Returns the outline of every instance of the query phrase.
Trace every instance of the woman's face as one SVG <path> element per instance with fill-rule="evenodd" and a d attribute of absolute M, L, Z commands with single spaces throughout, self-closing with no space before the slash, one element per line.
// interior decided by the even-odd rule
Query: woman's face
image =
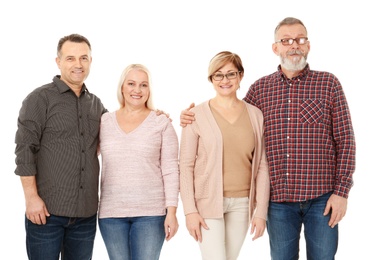
<path fill-rule="evenodd" d="M 237 93 L 235 92 L 239 89 L 241 80 L 242 79 L 241 75 L 236 67 L 232 63 L 228 63 L 222 67 L 212 75 L 212 82 L 215 89 L 218 94 L 225 96 Z"/>
<path fill-rule="evenodd" d="M 126 77 L 122 87 L 122 92 L 125 102 L 125 104 L 129 104 L 133 106 L 140 106 L 140 105 L 144 106 L 148 99 L 150 94 L 148 78 L 147 74 L 143 71 L 138 69 L 132 69 Z"/>

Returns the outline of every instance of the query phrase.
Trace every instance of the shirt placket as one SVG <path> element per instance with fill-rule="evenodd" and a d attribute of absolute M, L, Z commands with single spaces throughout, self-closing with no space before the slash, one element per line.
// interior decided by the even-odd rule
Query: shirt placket
<path fill-rule="evenodd" d="M 83 92 L 79 98 L 77 98 L 77 108 L 79 132 L 80 154 L 80 168 L 79 170 L 80 174 L 79 193 L 78 191 L 79 197 L 83 197 L 84 195 L 84 175 L 86 162 L 85 149 L 85 135 L 88 134 L 85 130 L 86 130 L 85 127 L 88 123 L 84 120 L 88 120 L 87 116 L 84 112 L 84 94 Z M 79 201 L 86 201 L 83 199 L 79 199 Z"/>
<path fill-rule="evenodd" d="M 287 90 L 285 98 L 285 105 L 287 116 L 286 120 L 287 122 L 285 137 L 286 148 L 284 156 L 285 166 L 285 175 L 287 188 L 287 192 L 285 195 L 287 200 L 295 200 L 294 195 L 290 191 L 295 190 L 296 180 L 295 161 L 297 160 L 296 156 L 295 158 L 297 146 L 297 132 L 295 132 L 296 127 L 298 118 L 298 105 L 297 94 L 298 84 L 300 80 L 298 78 L 296 79 L 287 80 Z"/>

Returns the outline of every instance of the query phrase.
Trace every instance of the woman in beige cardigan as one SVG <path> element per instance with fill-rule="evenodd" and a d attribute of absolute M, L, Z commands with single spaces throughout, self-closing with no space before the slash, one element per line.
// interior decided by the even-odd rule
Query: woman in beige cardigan
<path fill-rule="evenodd" d="M 198 105 L 190 110 L 195 113 L 195 121 L 183 128 L 181 137 L 180 154 L 180 192 L 186 219 L 186 225 L 190 234 L 199 244 L 202 258 L 212 260 L 225 260 L 237 258 L 249 228 L 254 240 L 263 235 L 266 227 L 266 219 L 270 190 L 268 168 L 265 152 L 263 133 L 263 115 L 259 109 L 238 99 L 237 92 L 244 74 L 244 70 L 240 57 L 236 54 L 226 51 L 217 54 L 210 62 L 208 72 L 208 80 L 212 83 L 216 93 L 215 97 Z"/>

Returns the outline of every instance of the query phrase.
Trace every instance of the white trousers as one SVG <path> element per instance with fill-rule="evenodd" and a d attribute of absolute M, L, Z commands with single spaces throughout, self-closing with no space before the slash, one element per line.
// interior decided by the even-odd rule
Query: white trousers
<path fill-rule="evenodd" d="M 209 231 L 201 227 L 202 237 L 202 242 L 199 244 L 202 257 L 203 260 L 236 260 L 238 257 L 242 246 L 248 231 L 248 223 L 249 219 L 248 206 L 249 201 L 247 197 L 243 198 L 224 198 L 224 203 L 223 207 L 224 217 L 221 219 L 204 219 L 209 228 Z"/>

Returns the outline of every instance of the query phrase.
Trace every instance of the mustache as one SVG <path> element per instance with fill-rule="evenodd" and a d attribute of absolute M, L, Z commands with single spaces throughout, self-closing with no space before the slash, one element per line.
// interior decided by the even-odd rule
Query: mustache
<path fill-rule="evenodd" d="M 300 55 L 304 55 L 304 52 L 301 50 L 291 50 L 287 52 L 287 55 L 294 55 L 295 54 Z"/>

